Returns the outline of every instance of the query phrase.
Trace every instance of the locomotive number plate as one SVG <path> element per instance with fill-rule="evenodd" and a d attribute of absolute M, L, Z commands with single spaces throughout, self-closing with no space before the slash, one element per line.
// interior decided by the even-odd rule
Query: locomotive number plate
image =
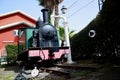
<path fill-rule="evenodd" d="M 39 54 L 39 50 L 29 50 L 29 57 L 39 56 L 40 52 Z"/>

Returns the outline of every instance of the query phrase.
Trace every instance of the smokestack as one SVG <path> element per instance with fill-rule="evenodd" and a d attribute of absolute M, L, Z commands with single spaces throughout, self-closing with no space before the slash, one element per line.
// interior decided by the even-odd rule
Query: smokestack
<path fill-rule="evenodd" d="M 48 9 L 43 9 L 41 10 L 43 14 L 43 23 L 46 24 L 48 23 Z"/>

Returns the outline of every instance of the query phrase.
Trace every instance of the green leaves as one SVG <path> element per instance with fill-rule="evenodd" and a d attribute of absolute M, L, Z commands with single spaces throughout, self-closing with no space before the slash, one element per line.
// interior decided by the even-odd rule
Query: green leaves
<path fill-rule="evenodd" d="M 13 60 L 14 62 L 17 58 L 18 50 L 18 46 L 14 44 L 11 44 L 6 46 L 7 54 L 7 58 L 8 62 L 11 62 Z"/>
<path fill-rule="evenodd" d="M 59 30 L 60 39 L 64 41 L 65 41 L 65 35 L 64 28 L 59 26 L 60 27 L 57 27 L 58 32 Z M 72 38 L 74 36 L 74 32 L 76 31 L 72 30 L 70 31 L 69 29 L 69 38 Z"/>

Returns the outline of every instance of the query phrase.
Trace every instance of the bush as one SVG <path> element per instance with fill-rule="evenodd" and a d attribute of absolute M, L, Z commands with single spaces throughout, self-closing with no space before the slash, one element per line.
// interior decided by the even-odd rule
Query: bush
<path fill-rule="evenodd" d="M 18 46 L 14 44 L 11 44 L 6 46 L 7 55 L 7 59 L 8 63 L 11 63 L 17 60 L 18 48 Z"/>

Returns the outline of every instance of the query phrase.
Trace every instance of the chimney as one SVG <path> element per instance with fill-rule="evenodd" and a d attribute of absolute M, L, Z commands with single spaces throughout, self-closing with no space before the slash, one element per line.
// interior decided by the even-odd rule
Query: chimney
<path fill-rule="evenodd" d="M 48 22 L 48 9 L 43 9 L 41 10 L 43 14 L 43 24 L 47 24 Z"/>

